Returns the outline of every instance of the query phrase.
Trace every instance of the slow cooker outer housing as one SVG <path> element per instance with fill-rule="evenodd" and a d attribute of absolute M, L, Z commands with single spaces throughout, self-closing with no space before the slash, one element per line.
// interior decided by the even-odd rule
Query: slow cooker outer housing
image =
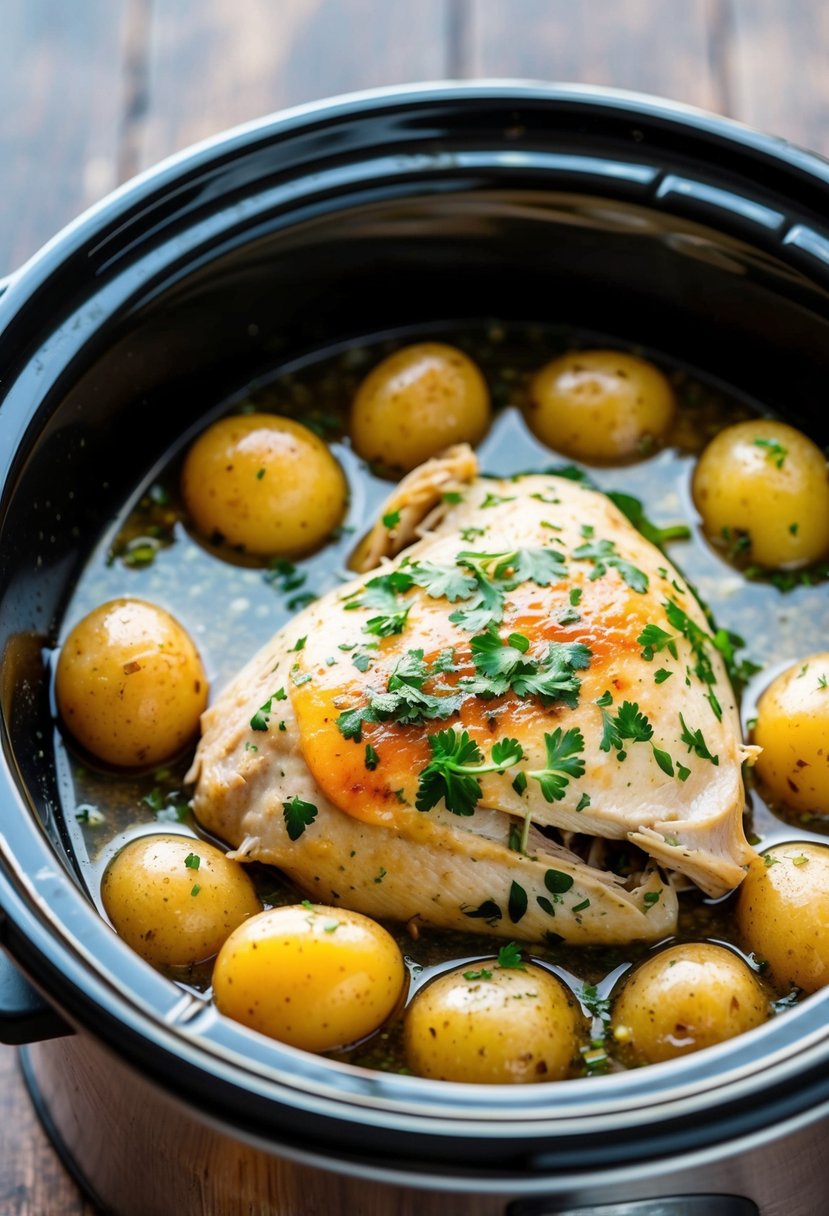
<path fill-rule="evenodd" d="M 481 317 L 580 324 L 704 369 L 827 440 L 824 400 L 829 358 L 829 168 L 819 158 L 712 116 L 643 97 L 579 88 L 497 83 L 431 86 L 355 96 L 269 118 L 186 153 L 123 188 L 62 233 L 16 275 L 0 299 L 0 630 L 3 766 L 0 870 L 3 940 L 20 965 L 81 1035 L 38 1047 L 31 1060 L 42 1091 L 83 1046 L 119 1062 L 229 1134 L 281 1152 L 440 1189 L 441 1178 L 480 1192 L 562 1189 L 568 1177 L 658 1167 L 664 1176 L 677 1153 L 704 1153 L 787 1124 L 811 1124 L 829 1100 L 829 1036 L 823 995 L 754 1033 L 686 1061 L 618 1076 L 514 1090 L 451 1086 L 352 1070 L 255 1039 L 150 971 L 113 936 L 85 894 L 62 827 L 50 741 L 52 729 L 43 647 L 53 643 L 63 607 L 89 550 L 119 506 L 176 437 L 191 428 L 227 392 L 284 362 L 372 334 Z"/>

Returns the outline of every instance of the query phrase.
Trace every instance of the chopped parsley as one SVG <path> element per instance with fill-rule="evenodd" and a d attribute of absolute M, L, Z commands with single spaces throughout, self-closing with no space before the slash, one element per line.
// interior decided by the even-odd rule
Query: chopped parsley
<path fill-rule="evenodd" d="M 615 542 L 607 540 L 591 540 L 574 550 L 572 555 L 575 560 L 586 560 L 593 563 L 593 569 L 588 578 L 593 581 L 606 574 L 609 568 L 615 568 L 626 584 L 637 593 L 644 594 L 649 588 L 649 579 L 647 574 L 617 554 Z"/>
<path fill-rule="evenodd" d="M 420 774 L 415 804 L 418 811 L 428 811 L 443 799 L 449 812 L 462 816 L 471 816 L 481 796 L 479 776 L 491 772 L 499 772 L 512 766 L 523 758 L 523 750 L 517 740 L 505 738 L 493 745 L 489 764 L 485 763 L 483 755 L 476 741 L 464 730 L 458 733 L 452 727 L 427 736 L 432 758 Z"/>
<path fill-rule="evenodd" d="M 658 547 L 663 549 L 668 542 L 689 539 L 691 535 L 690 528 L 683 524 L 672 525 L 661 527 L 653 523 L 646 515 L 642 502 L 633 496 L 621 492 L 609 491 L 607 496 L 645 538 Z"/>
<path fill-rule="evenodd" d="M 758 447 L 765 449 L 766 458 L 775 465 L 776 468 L 782 469 L 784 465 L 786 456 L 788 455 L 788 449 L 777 440 L 760 437 L 753 439 L 753 444 Z"/>
<path fill-rule="evenodd" d="M 489 508 L 510 502 L 515 501 L 515 497 L 505 497 L 489 492 L 485 497 L 481 504 L 481 508 Z"/>
<path fill-rule="evenodd" d="M 526 965 L 523 960 L 520 948 L 515 942 L 510 942 L 500 948 L 497 957 L 497 964 L 500 968 L 526 971 Z"/>
<path fill-rule="evenodd" d="M 365 749 L 365 768 L 370 771 L 375 771 L 379 763 L 379 758 L 378 754 L 371 744 L 366 744 Z"/>
<path fill-rule="evenodd" d="M 184 860 L 184 864 L 187 868 L 195 871 L 200 868 L 201 860 L 200 855 L 190 852 Z"/>
<path fill-rule="evenodd" d="M 383 515 L 382 522 L 384 527 L 390 530 L 395 528 L 400 524 L 401 514 L 399 510 L 395 510 Z"/>
<path fill-rule="evenodd" d="M 646 661 L 651 662 L 655 654 L 666 649 L 674 659 L 678 658 L 677 646 L 674 636 L 669 633 L 656 624 L 648 623 L 637 638 L 637 643 L 643 647 L 642 658 Z"/>
<path fill-rule="evenodd" d="M 563 799 L 571 777 L 575 779 L 584 775 L 585 764 L 581 754 L 584 750 L 584 738 L 579 728 L 572 728 L 563 733 L 561 728 L 557 728 L 553 733 L 545 733 L 546 764 L 544 769 L 529 771 L 529 777 L 538 782 L 544 799 L 549 803 Z"/>
<path fill-rule="evenodd" d="M 499 696 L 511 691 L 522 698 L 532 695 L 538 696 L 545 705 L 560 702 L 575 709 L 581 682 L 575 672 L 589 667 L 592 652 L 582 643 L 549 643 L 546 655 L 539 659 L 526 656 L 530 645 L 528 638 L 519 633 L 511 633 L 505 643 L 493 629 L 471 638 L 472 659 L 478 674 L 464 684 L 478 696 L 485 698 Z"/>
<path fill-rule="evenodd" d="M 283 817 L 289 838 L 293 841 L 298 840 L 303 834 L 305 830 L 317 817 L 318 809 L 314 804 L 304 801 L 295 795 L 288 801 L 283 803 Z"/>
<path fill-rule="evenodd" d="M 689 753 L 693 752 L 702 759 L 708 760 L 715 766 L 719 766 L 719 756 L 711 753 L 705 741 L 701 729 L 691 730 L 686 723 L 681 712 L 678 717 L 681 725 L 681 741 L 686 744 Z"/>
<path fill-rule="evenodd" d="M 250 725 L 253 730 L 263 732 L 268 730 L 269 721 L 275 703 L 286 700 L 287 696 L 284 687 L 280 687 L 259 709 L 250 720 Z"/>

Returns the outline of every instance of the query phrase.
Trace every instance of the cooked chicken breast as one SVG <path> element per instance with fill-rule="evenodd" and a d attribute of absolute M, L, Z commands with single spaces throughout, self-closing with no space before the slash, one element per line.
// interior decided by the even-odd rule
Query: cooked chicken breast
<path fill-rule="evenodd" d="M 279 865 L 318 901 L 339 903 L 373 915 L 519 938 L 593 944 L 657 939 L 676 929 L 678 875 L 716 896 L 738 885 L 753 854 L 743 834 L 742 744 L 735 699 L 719 648 L 694 594 L 663 554 L 640 535 L 607 497 L 559 476 L 529 475 L 505 480 L 478 478 L 468 449 L 457 449 L 411 474 L 395 492 L 361 554 L 382 564 L 308 607 L 256 655 L 207 712 L 193 770 L 195 814 L 204 826 L 236 847 L 236 857 Z M 411 543 L 399 554 L 401 518 Z M 416 531 L 412 503 L 427 526 Z"/>

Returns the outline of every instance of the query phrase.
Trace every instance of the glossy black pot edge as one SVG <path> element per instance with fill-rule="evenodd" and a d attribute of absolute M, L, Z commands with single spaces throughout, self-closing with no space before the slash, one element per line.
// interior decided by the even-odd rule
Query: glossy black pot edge
<path fill-rule="evenodd" d="M 753 239 L 776 236 L 774 219 L 759 216 L 755 200 L 765 193 L 796 198 L 805 221 L 811 216 L 819 225 L 825 215 L 825 188 L 829 180 L 829 163 L 815 154 L 716 115 L 668 101 L 618 90 L 514 81 L 430 84 L 367 91 L 300 107 L 242 126 L 172 157 L 118 189 L 65 228 L 9 280 L 13 290 L 5 308 L 0 300 L 0 366 L 13 367 L 12 357 L 25 360 L 32 351 L 29 309 L 53 315 L 55 307 L 68 311 L 77 300 L 76 283 L 111 275 L 125 256 L 132 258 L 148 239 L 154 243 L 199 220 L 221 192 L 224 202 L 242 198 L 252 179 L 263 179 L 257 157 L 268 158 L 275 136 L 281 141 L 278 163 L 269 162 L 274 181 L 313 162 L 314 171 L 327 160 L 335 164 L 356 150 L 355 142 L 336 145 L 336 126 L 357 112 L 364 119 L 363 152 L 384 144 L 393 128 L 395 149 L 402 158 L 411 145 L 421 158 L 432 150 L 437 166 L 441 156 L 441 123 L 461 105 L 479 120 L 500 113 L 502 123 L 514 133 L 516 151 L 532 143 L 533 129 L 522 126 L 531 107 L 546 136 L 576 137 L 587 147 L 599 123 L 628 143 L 631 149 L 661 150 L 679 168 L 684 161 L 707 162 L 718 179 L 748 186 L 746 211 L 729 206 L 728 191 L 715 188 L 704 197 L 686 195 L 683 178 L 661 183 L 677 212 L 701 219 L 713 212 L 726 229 Z M 788 242 L 802 250 L 807 273 L 813 260 L 829 262 L 829 243 L 808 228 L 788 233 Z M 421 113 L 409 128 L 401 120 L 416 107 Z M 286 153 L 294 135 L 298 137 L 296 151 Z M 475 124 L 471 119 L 470 146 L 475 146 Z"/>
<path fill-rule="evenodd" d="M 346 1148 L 358 1156 L 366 1151 L 366 1123 L 378 1130 L 371 1152 L 404 1160 L 410 1154 L 455 1163 L 462 1136 L 464 1154 L 494 1168 L 551 1168 L 554 1160 L 569 1169 L 576 1160 L 604 1166 L 609 1158 L 606 1138 L 597 1155 L 586 1142 L 595 1125 L 586 1120 L 550 1145 L 550 1128 L 534 1122 L 534 1095 L 525 1095 L 526 1122 L 515 1122 L 515 1095 L 504 1096 L 503 1124 L 485 1129 L 463 1116 L 463 1101 L 457 1108 L 437 1097 L 416 1116 L 381 1109 L 382 1082 L 358 1078 L 338 1095 L 324 1091 L 300 1094 L 287 1083 L 279 1086 L 236 1069 L 231 1056 L 206 1058 L 197 1043 L 156 1024 L 139 1002 L 130 999 L 121 987 L 92 972 L 83 954 L 57 942 L 55 925 L 11 869 L 0 875 L 0 899 L 17 932 L 8 942 L 40 987 L 54 997 L 72 1022 L 88 1028 L 163 1085 L 189 1095 L 198 1108 L 255 1136 L 271 1130 L 282 1144 L 312 1141 L 324 1149 Z M 763 1103 L 747 1102 L 739 1084 L 718 1109 L 716 1125 L 704 1107 L 687 1104 L 662 1122 L 659 1142 L 641 1138 L 641 1127 L 616 1128 L 614 1148 L 629 1161 L 677 1150 L 668 1138 L 681 1127 L 683 1142 L 721 1140 L 767 1125 L 771 1119 L 821 1101 L 826 1091 L 825 1061 L 815 1041 L 813 1052 L 799 1051 L 796 1068 L 786 1068 L 780 1034 L 769 1062 Z M 78 252 L 86 248 L 97 286 L 114 269 L 112 260 L 93 263 L 100 223 L 110 231 L 134 221 L 144 199 L 152 195 L 153 174 L 136 188 L 138 202 L 128 189 L 70 229 L 64 250 L 59 237 L 15 282 L 0 305 L 0 317 L 17 317 L 18 331 L 8 327 L 0 342 L 11 357 L 11 333 L 25 334 L 30 347 L 36 344 L 41 285 L 49 285 L 64 316 L 81 289 L 68 282 L 84 263 Z M 755 157 L 782 155 L 785 172 L 802 173 L 810 163 L 826 196 L 826 166 L 805 154 L 704 115 L 703 130 L 714 127 L 725 149 L 745 138 Z M 567 106 L 588 124 L 609 108 L 623 125 L 624 95 L 592 97 L 577 90 L 550 90 L 541 96 L 528 86 L 519 98 L 526 109 L 535 99 L 544 109 L 564 92 Z M 226 162 L 235 149 L 243 155 L 246 135 L 239 133 L 166 168 L 156 194 L 162 198 L 168 184 L 175 196 L 179 164 L 182 178 L 198 176 L 215 154 L 217 164 Z M 313 130 L 333 114 L 359 113 L 361 99 L 348 100 L 264 124 L 264 132 L 293 131 L 306 117 Z M 700 141 L 699 132 L 682 127 L 698 117 L 680 109 L 634 98 L 635 119 L 644 121 L 649 104 L 666 127 L 680 125 L 688 142 Z M 399 97 L 371 96 L 368 108 L 405 116 L 408 108 L 429 103 L 429 90 L 408 92 Z M 437 90 L 437 107 L 450 113 L 453 98 L 476 107 L 485 103 L 477 87 Z M 816 1040 L 821 1030 L 817 1007 L 809 1002 L 791 1015 L 790 1027 L 807 1027 L 806 1040 Z M 296 1070 L 295 1086 L 316 1085 L 323 1068 L 312 1063 Z M 515 93 L 500 93 L 488 108 L 515 108 Z M 73 263 L 71 276 L 61 281 L 62 253 Z M 258 125 L 249 135 L 257 147 L 268 137 Z M 57 902 L 66 893 L 56 872 L 52 889 Z M 597 1102 L 611 1091 L 596 1079 L 594 1092 Z M 773 1039 L 778 1028 L 770 1027 L 764 1042 Z M 739 1058 L 739 1049 L 716 1059 Z M 42 862 L 50 857 L 45 847 L 37 857 Z"/>

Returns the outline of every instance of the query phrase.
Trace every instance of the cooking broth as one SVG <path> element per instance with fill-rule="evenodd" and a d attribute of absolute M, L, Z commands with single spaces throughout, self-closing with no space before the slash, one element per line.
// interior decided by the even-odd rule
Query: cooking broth
<path fill-rule="evenodd" d="M 348 408 L 364 372 L 405 342 L 431 337 L 453 342 L 475 360 L 487 379 L 496 410 L 493 426 L 477 450 L 482 473 L 503 476 L 572 464 L 547 448 L 528 431 L 520 409 L 530 374 L 555 354 L 577 347 L 614 345 L 603 337 L 541 326 L 505 327 L 494 323 L 381 338 L 282 368 L 267 383 L 250 385 L 232 399 L 210 404 L 202 424 L 233 411 L 265 411 L 298 418 L 327 440 L 346 473 L 351 494 L 347 518 L 331 541 L 305 559 L 261 564 L 193 534 L 188 527 L 178 490 L 181 461 L 193 434 L 183 436 L 125 503 L 123 513 L 96 547 L 70 602 L 61 633 L 103 602 L 121 596 L 139 597 L 168 609 L 190 633 L 203 657 L 213 690 L 220 690 L 262 645 L 312 599 L 352 577 L 346 562 L 390 491 L 390 482 L 358 459 L 347 440 Z M 695 458 L 710 438 L 728 424 L 757 415 L 755 404 L 693 372 L 657 360 L 676 387 L 680 406 L 670 443 L 660 452 L 628 465 L 587 470 L 598 489 L 620 491 L 642 499 L 647 515 L 660 526 L 687 522 L 693 535 L 668 545 L 668 555 L 710 608 L 718 625 L 743 636 L 749 657 L 764 666 L 743 693 L 743 726 L 747 736 L 757 697 L 773 675 L 804 654 L 804 637 L 822 638 L 829 622 L 826 588 L 816 574 L 782 589 L 771 580 L 748 577 L 703 538 L 688 488 Z M 64 814 L 81 874 L 100 909 L 100 876 L 111 857 L 130 836 L 156 831 L 197 832 L 184 779 L 192 754 L 151 772 L 125 775 L 100 770 L 56 732 L 56 752 Z M 578 997 L 600 1044 L 602 1003 L 629 966 L 653 950 L 653 946 L 575 948 L 565 945 L 524 947 L 525 954 L 551 967 Z M 498 947 L 491 937 L 421 928 L 415 938 L 405 925 L 388 924 L 406 959 L 411 979 L 409 996 L 438 972 L 494 955 Z M 744 952 L 732 922 L 733 896 L 713 901 L 696 890 L 682 893 L 678 940 L 729 942 L 762 974 L 764 962 Z M 753 787 L 748 775 L 748 839 L 761 847 L 791 838 L 824 840 L 820 823 L 771 810 Z M 399 1019 L 336 1059 L 373 1068 L 406 1071 Z M 265 905 L 297 903 L 308 895 L 270 867 L 250 867 Z M 581 1068 L 584 1074 L 623 1066 L 609 1048 L 585 1043 Z M 172 974 L 177 982 L 209 999 L 210 965 Z"/>

